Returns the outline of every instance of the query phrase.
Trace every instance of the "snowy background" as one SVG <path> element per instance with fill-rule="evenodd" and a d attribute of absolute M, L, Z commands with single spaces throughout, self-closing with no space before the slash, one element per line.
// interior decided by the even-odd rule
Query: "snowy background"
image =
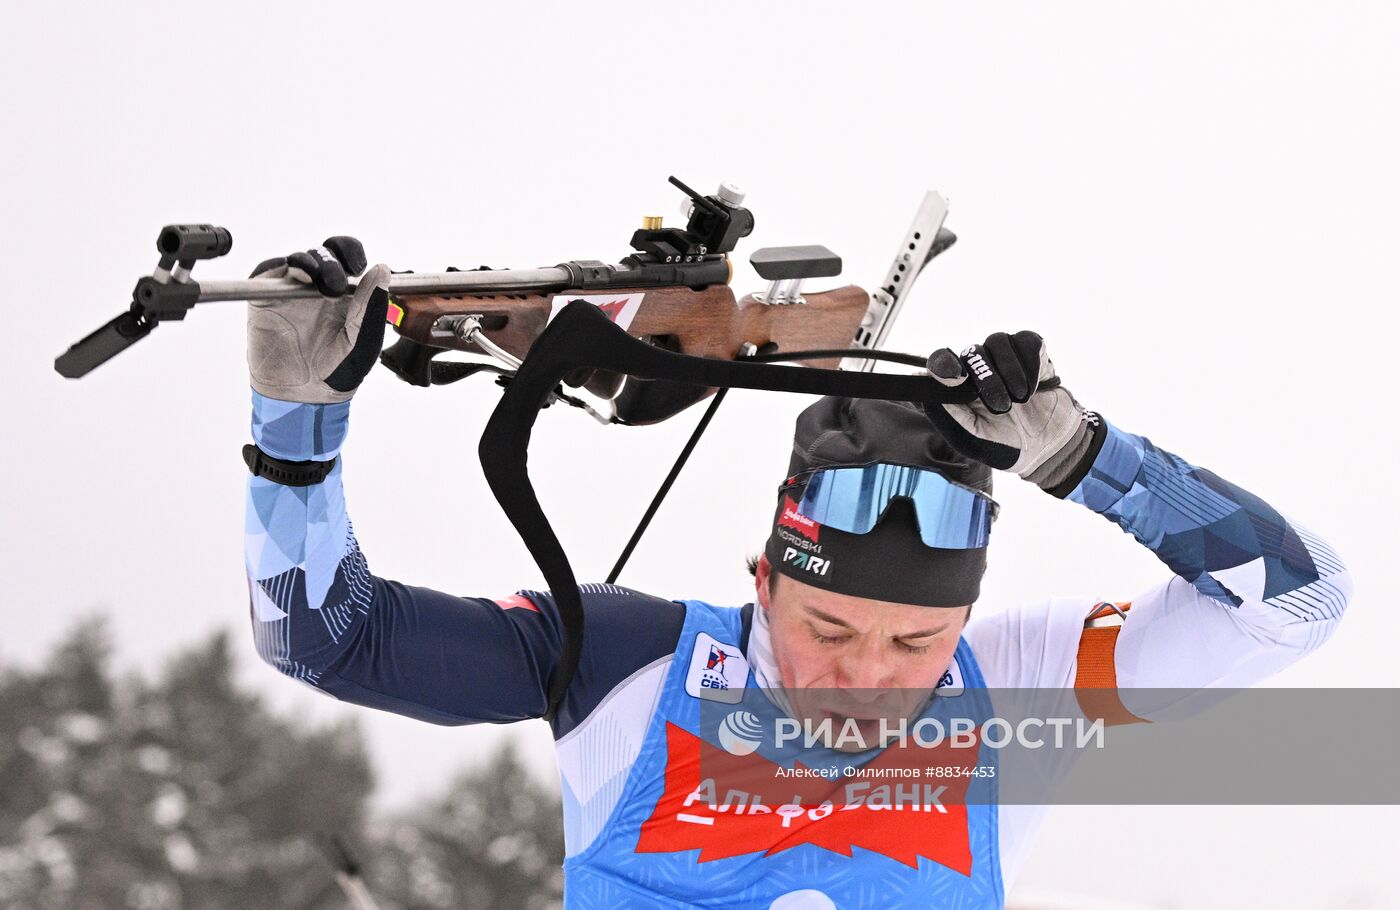
<path fill-rule="evenodd" d="M 643 213 L 678 218 L 670 173 L 707 192 L 724 179 L 746 188 L 758 227 L 739 249 L 736 291 L 758 287 L 745 255 L 760 246 L 822 242 L 844 256 L 846 280 L 877 283 L 926 188 L 948 196 L 959 244 L 920 279 L 888 346 L 920 353 L 1026 327 L 1043 333 L 1069 388 L 1111 420 L 1243 485 L 1328 537 L 1352 566 L 1359 594 L 1332 643 L 1275 680 L 1281 686 L 1396 686 L 1397 614 L 1394 389 L 1400 82 L 1400 10 L 1388 3 L 1005 4 L 989 7 L 714 2 L 691 7 L 625 3 L 468 9 L 458 4 L 31 4 L 9 8 L 0 103 L 0 248 L 7 266 L 12 345 L 0 368 L 6 400 L 0 661 L 34 662 L 85 614 L 109 612 L 121 666 L 137 669 L 222 627 L 237 632 L 245 682 L 288 710 L 365 720 L 386 809 L 412 804 L 442 776 L 509 737 L 520 737 L 546 779 L 554 774 L 546 727 L 442 729 L 342 706 L 288 683 L 257 662 L 248 636 L 241 545 L 248 406 L 240 305 L 208 306 L 77 384 L 52 373 L 52 357 L 122 308 L 135 279 L 154 265 L 154 234 L 165 222 L 211 220 L 233 229 L 234 253 L 194 274 L 241 278 L 256 261 L 350 232 L 394 268 L 531 267 L 576 258 L 620 259 Z M 1157 907 L 1400 905 L 1391 852 L 1400 809 L 1060 808 L 1043 833 L 1018 893 L 1128 896 Z M 376 573 L 466 594 L 499 595 L 538 583 L 538 572 L 501 517 L 476 469 L 475 440 L 497 396 L 489 383 L 416 390 L 379 371 L 357 398 L 345 459 L 351 515 Z M 657 594 L 742 604 L 749 596 L 742 560 L 761 546 L 799 397 L 732 394 L 622 581 Z M 536 433 L 531 472 L 581 576 L 601 579 L 693 423 L 689 416 L 650 430 L 603 429 L 573 412 L 549 412 Z M 1050 592 L 1128 599 L 1166 571 L 1109 523 L 1004 479 L 997 494 L 1004 506 L 980 611 Z M 703 560 L 676 560 L 668 524 L 709 543 Z"/>

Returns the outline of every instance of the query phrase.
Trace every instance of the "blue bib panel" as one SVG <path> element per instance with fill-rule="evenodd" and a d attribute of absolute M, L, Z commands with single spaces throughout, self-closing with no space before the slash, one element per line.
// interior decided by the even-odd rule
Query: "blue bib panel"
<path fill-rule="evenodd" d="M 931 789 L 937 780 L 871 780 L 866 803 L 812 808 L 805 799 L 784 806 L 747 806 L 721 783 L 714 798 L 680 804 L 675 793 L 689 791 L 701 749 L 722 749 L 753 762 L 792 766 L 795 753 L 765 744 L 743 745 L 744 731 L 774 716 L 776 709 L 755 684 L 740 649 L 743 611 L 688 600 L 685 624 L 646 737 L 613 814 L 587 849 L 565 861 L 565 905 L 572 910 L 613 910 L 617 908 L 704 907 L 719 910 L 870 910 L 892 908 L 1001 908 L 1003 901 L 997 825 L 995 750 L 980 746 L 975 763 L 993 774 L 961 782 L 967 789 L 966 804 L 952 805 L 942 815 L 906 795 Z M 958 698 L 932 697 L 920 720 L 956 715 L 981 719 L 991 715 L 981 675 L 966 641 L 959 641 L 949 677 L 966 690 Z M 839 753 L 817 747 L 795 755 L 805 768 L 878 767 L 885 752 Z M 905 796 L 892 805 L 875 797 L 881 787 L 887 795 L 901 787 Z M 829 786 L 846 787 L 845 778 Z"/>

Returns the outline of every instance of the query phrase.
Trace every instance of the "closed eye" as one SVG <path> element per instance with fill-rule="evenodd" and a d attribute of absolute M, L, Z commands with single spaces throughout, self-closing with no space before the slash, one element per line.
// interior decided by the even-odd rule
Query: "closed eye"
<path fill-rule="evenodd" d="M 948 632 L 951 627 L 950 625 L 944 625 L 934 629 L 920 632 L 895 639 L 897 645 L 907 653 L 916 654 L 925 652 L 935 643 L 938 638 Z"/>
<path fill-rule="evenodd" d="M 832 636 L 824 635 L 816 630 L 815 628 L 809 627 L 809 631 L 813 639 L 818 642 L 823 644 L 832 645 L 842 643 L 848 640 L 850 636 Z"/>
<path fill-rule="evenodd" d="M 813 640 L 823 645 L 839 645 L 849 640 L 851 636 L 847 635 L 825 635 L 809 626 L 809 632 Z M 909 654 L 919 654 L 928 651 L 932 645 L 932 641 L 922 644 L 912 644 L 901 639 L 894 639 L 895 645 L 902 651 Z"/>

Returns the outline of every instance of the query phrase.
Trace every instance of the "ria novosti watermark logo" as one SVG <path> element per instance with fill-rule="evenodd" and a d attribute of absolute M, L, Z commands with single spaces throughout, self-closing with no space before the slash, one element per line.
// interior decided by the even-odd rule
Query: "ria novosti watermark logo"
<path fill-rule="evenodd" d="M 865 721 L 847 717 L 841 723 L 830 717 L 817 720 L 780 717 L 772 719 L 770 741 L 780 749 L 796 744 L 804 749 L 825 748 L 847 751 L 861 751 L 890 748 L 937 748 L 974 749 L 984 745 L 997 750 L 1013 745 L 1024 749 L 1057 748 L 1104 748 L 1105 724 L 1102 718 L 1092 720 L 1084 717 L 1026 717 L 1011 719 L 993 716 L 979 720 L 967 717 L 938 718 L 924 717 L 911 721 L 907 718 L 881 718 Z"/>

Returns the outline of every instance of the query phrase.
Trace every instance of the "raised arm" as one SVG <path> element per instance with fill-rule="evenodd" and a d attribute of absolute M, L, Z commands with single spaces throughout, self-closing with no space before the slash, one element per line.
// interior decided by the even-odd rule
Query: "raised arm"
<path fill-rule="evenodd" d="M 1089 612 L 1114 614 L 1085 599 L 1035 602 L 986 619 L 968 632 L 1006 686 L 1056 686 L 1111 683 L 1120 688 L 1191 688 L 1253 685 L 1320 645 L 1334 630 L 1351 594 L 1351 578 L 1330 545 L 1251 493 L 1083 410 L 1061 386 L 1039 337 L 1031 333 L 993 336 L 960 358 L 945 349 L 930 359 L 930 371 L 950 382 L 967 370 L 987 389 L 980 403 L 930 410 L 930 415 L 958 446 L 995 467 L 1011 470 L 1057 496 L 1075 501 L 1114 521 L 1168 565 L 1174 576 L 1133 599 L 1121 624 L 1105 635 L 1085 631 Z"/>
<path fill-rule="evenodd" d="M 290 403 L 253 393 L 253 436 L 256 447 L 274 459 L 335 464 L 322 483 L 296 487 L 253 475 L 248 482 L 245 549 L 255 641 L 259 655 L 280 671 L 340 699 L 441 724 L 509 721 L 541 716 L 559 638 L 558 620 L 526 597 L 493 600 L 457 597 L 375 577 L 357 542 L 346 510 L 340 453 L 347 426 L 350 403 L 326 404 Z"/>
<path fill-rule="evenodd" d="M 1114 646 L 1117 683 L 1122 688 L 1232 686 L 1252 685 L 1322 644 L 1336 628 L 1351 596 L 1352 580 L 1344 564 L 1327 541 L 1286 517 L 1259 497 L 1140 438 L 1105 424 L 1101 447 L 1091 467 L 1067 497 L 1105 516 L 1149 549 L 1170 568 L 1176 577 L 1136 598 Z"/>
<path fill-rule="evenodd" d="M 255 274 L 288 275 L 316 283 L 329 300 L 251 304 L 249 318 L 249 358 L 253 389 L 252 445 L 245 451 L 254 474 L 248 483 L 245 552 L 254 636 L 259 656 L 282 672 L 342 700 L 442 724 L 506 722 L 543 716 L 547 702 L 548 681 L 560 649 L 561 625 L 551 596 L 533 591 L 499 599 L 459 597 L 374 576 L 356 540 L 346 508 L 341 451 L 347 435 L 352 395 L 371 367 L 382 342 L 387 296 L 382 287 L 389 272 L 381 265 L 367 273 L 354 296 L 334 297 L 345 290 L 344 274 L 364 268 L 363 254 L 350 238 L 334 238 L 320 249 L 264 263 Z M 560 733 L 587 713 L 613 685 L 637 667 L 672 650 L 683 616 L 681 606 L 608 586 L 588 586 L 585 603 L 592 631 L 578 677 L 554 725 Z"/>

